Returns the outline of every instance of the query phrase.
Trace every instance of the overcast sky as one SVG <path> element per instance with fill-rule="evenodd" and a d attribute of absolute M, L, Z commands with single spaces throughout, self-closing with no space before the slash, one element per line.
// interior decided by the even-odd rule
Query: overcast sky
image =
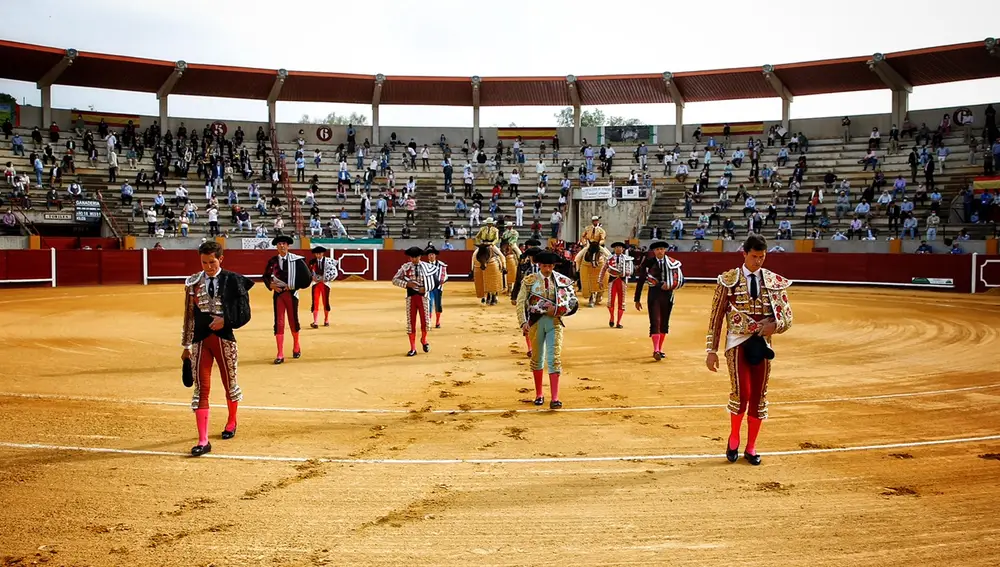
<path fill-rule="evenodd" d="M 455 0 L 351 2 L 347 1 L 175 0 L 160 3 L 131 0 L 39 0 L 2 2 L 6 7 L 5 39 L 65 48 L 187 62 L 313 71 L 398 75 L 510 76 L 678 72 L 827 59 L 982 40 L 1000 34 L 994 19 L 979 16 L 996 13 L 996 0 L 878 2 L 850 0 L 790 3 L 761 0 L 752 3 L 598 2 L 552 0 L 503 3 Z M 52 106 L 155 115 L 158 111 L 155 95 L 54 86 Z M 848 94 L 795 97 L 791 118 L 890 112 L 891 95 L 888 90 Z M 1000 79 L 915 88 L 910 98 L 911 110 L 997 102 Z M 265 121 L 267 115 L 264 101 L 171 96 L 171 116 Z M 685 123 L 780 119 L 779 99 L 687 104 Z M 472 108 L 381 106 L 381 125 L 472 126 Z M 553 126 L 554 107 L 481 108 L 481 125 Z M 295 122 L 304 113 L 322 117 L 331 111 L 372 113 L 369 105 L 278 103 L 278 122 Z M 648 124 L 673 124 L 673 105 L 604 106 L 605 113 L 638 118 Z M 40 105 L 40 94 L 33 84 L 0 80 L 0 89 L 31 105 Z"/>

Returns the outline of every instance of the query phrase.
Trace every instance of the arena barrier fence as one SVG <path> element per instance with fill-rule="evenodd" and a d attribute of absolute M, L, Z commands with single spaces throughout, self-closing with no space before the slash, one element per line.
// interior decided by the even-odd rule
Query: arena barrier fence
<path fill-rule="evenodd" d="M 1000 255 L 830 254 L 795 253 L 768 254 L 767 267 L 799 284 L 886 287 L 951 291 L 966 293 L 984 292 L 1000 287 Z M 199 256 L 192 250 L 50 250 L 0 250 L 0 284 L 23 286 L 46 284 L 51 286 L 180 283 L 188 276 L 201 270 Z M 408 258 L 402 250 L 342 249 L 332 248 L 332 257 L 342 262 L 340 279 L 355 277 L 373 281 L 388 281 Z M 679 252 L 672 255 L 682 262 L 686 280 L 694 282 L 711 282 L 723 271 L 740 265 L 742 259 L 740 253 Z M 234 250 L 225 251 L 224 267 L 257 279 L 273 250 Z M 442 251 L 440 259 L 449 264 L 449 278 L 468 278 L 472 251 Z M 299 250 L 295 252 L 309 258 L 310 251 Z"/>

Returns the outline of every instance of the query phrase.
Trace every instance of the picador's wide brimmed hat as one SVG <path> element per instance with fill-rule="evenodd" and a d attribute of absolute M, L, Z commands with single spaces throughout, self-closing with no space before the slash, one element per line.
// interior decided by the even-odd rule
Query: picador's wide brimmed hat
<path fill-rule="evenodd" d="M 284 235 L 280 235 L 273 238 L 271 244 L 275 246 L 280 243 L 284 243 L 286 244 L 291 245 L 295 242 L 291 236 Z"/>
<path fill-rule="evenodd" d="M 407 249 L 405 252 L 407 256 L 412 258 L 415 257 L 419 257 L 423 255 L 424 251 L 422 248 L 414 246 Z"/>
<path fill-rule="evenodd" d="M 483 221 L 485 225 L 486 224 L 495 224 L 495 219 L 492 217 L 488 217 Z"/>
<path fill-rule="evenodd" d="M 553 265 L 559 262 L 559 256 L 553 252 L 545 250 L 540 250 L 534 257 L 536 264 L 546 264 Z"/>

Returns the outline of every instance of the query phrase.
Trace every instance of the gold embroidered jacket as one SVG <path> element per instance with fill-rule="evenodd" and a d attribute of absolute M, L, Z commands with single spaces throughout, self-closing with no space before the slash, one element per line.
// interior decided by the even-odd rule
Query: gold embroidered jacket
<path fill-rule="evenodd" d="M 793 317 L 786 290 L 791 285 L 791 281 L 766 269 L 760 269 L 761 279 L 761 289 L 757 299 L 750 298 L 748 282 L 741 267 L 724 272 L 718 277 L 716 290 L 714 295 L 706 341 L 706 352 L 717 352 L 722 338 L 722 323 L 726 322 L 729 335 L 748 337 L 758 331 L 761 325 L 757 319 L 773 317 L 776 323 L 776 334 L 780 334 L 791 328 Z M 726 350 L 739 344 L 727 345 Z"/>

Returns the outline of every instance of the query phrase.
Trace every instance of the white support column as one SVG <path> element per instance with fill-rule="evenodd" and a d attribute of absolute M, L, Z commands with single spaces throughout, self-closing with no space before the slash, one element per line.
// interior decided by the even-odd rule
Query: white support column
<path fill-rule="evenodd" d="M 790 130 L 790 105 L 794 100 L 793 94 L 788 90 L 779 77 L 775 74 L 773 65 L 765 64 L 763 68 L 764 77 L 774 90 L 778 97 L 782 99 L 782 125 L 786 130 Z"/>
<path fill-rule="evenodd" d="M 683 117 L 684 113 L 684 106 L 675 104 L 675 143 L 683 143 L 683 133 L 684 121 Z"/>
<path fill-rule="evenodd" d="M 582 144 L 581 124 L 582 120 L 582 112 L 580 106 L 574 106 L 573 131 L 573 142 L 576 146 Z"/>
<path fill-rule="evenodd" d="M 574 114 L 573 133 L 573 144 L 579 146 L 582 142 L 581 126 L 582 116 L 582 103 L 577 86 L 577 78 L 573 75 L 566 76 L 568 93 L 573 107 Z"/>
<path fill-rule="evenodd" d="M 44 130 L 51 124 L 52 120 L 51 87 L 68 67 L 71 66 L 78 54 L 77 50 L 73 49 L 67 49 L 63 58 L 50 69 L 37 81 L 36 86 L 41 91 L 42 113 L 42 122 L 39 126 Z"/>
<path fill-rule="evenodd" d="M 148 249 L 144 247 L 142 250 L 142 262 L 143 282 L 143 286 L 148 285 Z"/>
<path fill-rule="evenodd" d="M 175 64 L 175 68 L 157 91 L 157 98 L 159 102 L 159 122 L 161 130 L 165 133 L 169 130 L 168 115 L 168 97 L 173 90 L 187 68 L 187 63 L 182 60 L 178 60 Z"/>
<path fill-rule="evenodd" d="M 386 78 L 383 74 L 376 74 L 375 83 L 373 91 L 372 110 L 372 135 L 371 144 L 375 146 L 379 145 L 380 141 L 380 137 L 379 130 L 380 126 L 379 117 L 379 108 L 382 88 Z"/>
<path fill-rule="evenodd" d="M 276 101 L 267 101 L 268 116 L 268 120 L 269 126 L 274 126 L 276 122 Z"/>
<path fill-rule="evenodd" d="M 473 121 L 473 126 L 472 143 L 477 144 L 480 137 L 480 99 L 481 77 L 476 76 L 471 77 L 472 87 Z"/>
<path fill-rule="evenodd" d="M 41 92 L 42 122 L 39 126 L 43 130 L 47 129 L 52 121 L 51 85 L 39 87 Z"/>
<path fill-rule="evenodd" d="M 909 93 L 904 90 L 894 90 L 892 93 L 892 123 L 896 125 L 901 125 L 908 111 L 908 107 Z"/>
<path fill-rule="evenodd" d="M 168 96 L 164 96 L 158 100 L 159 104 L 159 120 L 161 131 L 165 133 L 169 130 L 168 115 Z"/>
<path fill-rule="evenodd" d="M 685 100 L 677 85 L 671 72 L 663 72 L 663 78 L 667 92 L 675 106 L 675 143 L 683 143 L 683 112 L 685 105 Z"/>
<path fill-rule="evenodd" d="M 875 53 L 872 58 L 866 63 L 871 71 L 877 75 L 892 92 L 892 98 L 891 121 L 897 125 L 901 124 L 908 109 L 908 96 L 913 90 L 913 86 L 891 66 L 882 53 Z"/>
<path fill-rule="evenodd" d="M 276 120 L 276 102 L 279 97 L 285 81 L 288 75 L 288 71 L 283 68 L 278 70 L 271 90 L 267 99 L 268 108 L 269 126 L 274 127 Z"/>

